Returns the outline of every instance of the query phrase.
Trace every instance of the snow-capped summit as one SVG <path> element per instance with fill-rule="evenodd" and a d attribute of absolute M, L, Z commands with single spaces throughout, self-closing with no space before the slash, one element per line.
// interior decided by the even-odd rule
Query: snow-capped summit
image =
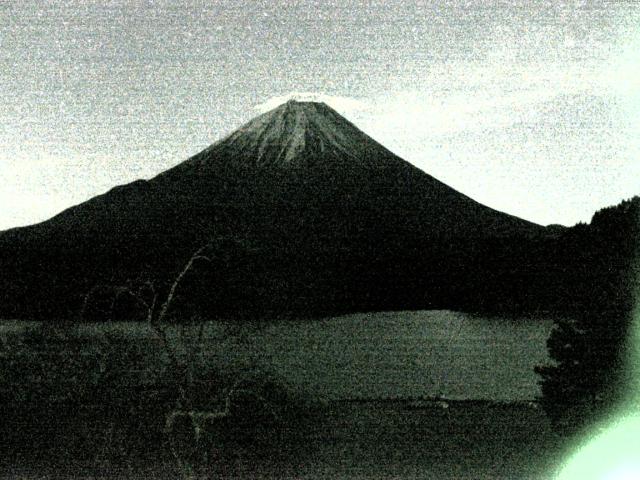
<path fill-rule="evenodd" d="M 251 165 L 259 167 L 266 166 L 308 166 L 312 159 L 323 156 L 325 162 L 330 157 L 348 158 L 352 160 L 363 160 L 374 151 L 379 155 L 388 156 L 392 154 L 325 103 L 290 99 L 284 103 L 252 120 L 206 150 L 208 156 L 224 152 L 236 152 Z"/>

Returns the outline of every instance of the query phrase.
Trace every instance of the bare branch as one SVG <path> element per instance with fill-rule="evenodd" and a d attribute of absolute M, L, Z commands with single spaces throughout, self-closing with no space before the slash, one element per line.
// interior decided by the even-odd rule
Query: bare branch
<path fill-rule="evenodd" d="M 156 290 L 152 288 L 152 300 L 150 306 L 148 307 L 147 318 L 147 322 L 152 323 L 153 315 L 155 311 L 157 302 L 158 294 L 154 291 Z"/>
<path fill-rule="evenodd" d="M 176 278 L 172 285 L 165 301 L 162 306 L 158 317 L 156 320 L 158 323 L 162 321 L 166 315 L 167 312 L 176 293 L 178 287 L 185 276 L 193 266 L 196 260 L 200 260 L 200 259 L 211 262 L 209 257 L 202 255 L 202 253 L 209 245 L 204 245 L 195 252 L 186 264 L 183 269 Z"/>

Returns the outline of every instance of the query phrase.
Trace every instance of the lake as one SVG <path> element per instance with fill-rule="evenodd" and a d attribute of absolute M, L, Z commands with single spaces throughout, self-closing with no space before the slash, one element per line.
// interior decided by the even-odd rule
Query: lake
<path fill-rule="evenodd" d="M 526 318 L 516 319 L 490 318 L 449 311 L 418 311 L 414 312 L 384 312 L 355 314 L 316 320 L 293 320 L 273 321 L 253 335 L 250 347 L 261 363 L 294 386 L 328 399 L 360 399 L 437 396 L 455 399 L 487 399 L 505 401 L 532 400 L 540 394 L 533 366 L 549 362 L 545 343 L 553 326 L 550 318 Z M 218 340 L 223 331 L 219 324 L 211 321 L 205 334 L 209 360 L 218 364 L 233 362 L 237 352 L 237 346 Z M 80 328 L 99 334 L 107 330 L 117 330 L 144 337 L 151 334 L 144 324 L 121 324 L 87 324 Z M 0 324 L 0 334 L 21 330 L 27 322 L 5 321 Z M 193 332 L 187 340 L 186 344 L 195 339 Z"/>
<path fill-rule="evenodd" d="M 529 400 L 539 396 L 538 378 L 533 369 L 535 365 L 549 362 L 546 342 L 552 327 L 552 319 L 506 319 L 481 317 L 452 311 L 419 311 L 357 314 L 314 321 L 279 322 L 268 327 L 261 335 L 262 357 L 271 360 L 274 369 L 290 381 L 332 399 L 360 398 L 440 396 L 455 399 Z"/>

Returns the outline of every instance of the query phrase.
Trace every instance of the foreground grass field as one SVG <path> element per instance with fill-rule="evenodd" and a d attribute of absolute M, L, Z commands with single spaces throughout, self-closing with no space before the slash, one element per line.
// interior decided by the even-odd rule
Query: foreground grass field
<path fill-rule="evenodd" d="M 462 317 L 452 312 L 401 313 L 358 315 L 314 322 L 279 322 L 248 328 L 222 323 L 166 328 L 170 351 L 145 324 L 86 324 L 61 327 L 5 321 L 0 330 L 0 381 L 3 407 L 0 442 L 4 452 L 0 465 L 3 478 L 341 478 L 525 479 L 550 478 L 563 442 L 552 433 L 544 413 L 529 401 L 535 376 L 530 371 L 544 349 L 545 323 L 520 323 Z M 218 419 L 194 435 L 195 423 L 174 424 L 167 430 L 167 418 L 174 412 L 203 412 Z M 231 393 L 242 382 L 244 392 L 225 407 Z M 185 368 L 177 371 L 170 358 L 173 354 Z M 442 403 L 448 389 L 458 397 Z M 508 398 L 487 399 L 497 392 Z"/>
<path fill-rule="evenodd" d="M 279 442 L 275 438 L 263 449 L 240 448 L 209 472 L 212 478 L 317 479 L 432 479 L 436 480 L 483 479 L 551 479 L 563 456 L 563 440 L 551 432 L 543 413 L 524 404 L 495 404 L 488 402 L 450 402 L 449 412 L 426 405 L 419 408 L 406 401 L 380 402 L 334 402 L 326 405 L 306 427 L 306 431 L 294 441 Z M 104 465 L 42 459 L 32 465 L 27 457 L 18 462 L 5 458 L 3 462 L 4 478 L 180 478 L 180 472 L 170 458 Z"/>
<path fill-rule="evenodd" d="M 288 471 L 289 478 L 456 479 L 536 479 L 550 478 L 562 449 L 562 440 L 552 433 L 542 412 L 525 404 L 498 404 L 490 402 L 448 402 L 449 407 L 446 411 L 437 405 L 421 402 L 392 401 L 355 403 L 337 402 L 331 404 L 328 420 L 309 440 L 307 447 L 307 462 L 303 461 L 297 471 Z"/>

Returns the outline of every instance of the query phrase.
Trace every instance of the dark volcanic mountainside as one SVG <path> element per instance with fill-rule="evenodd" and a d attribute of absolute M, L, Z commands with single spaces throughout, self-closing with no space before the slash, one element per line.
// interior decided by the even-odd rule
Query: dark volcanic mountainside
<path fill-rule="evenodd" d="M 302 222 L 305 229 L 316 227 L 328 234 L 354 234 L 386 227 L 393 231 L 422 236 L 499 235 L 539 231 L 540 227 L 485 207 L 450 188 L 396 156 L 357 128 L 325 104 L 290 101 L 250 122 L 223 140 L 153 180 L 162 189 L 180 198 L 186 191 L 193 201 L 195 192 L 209 204 L 223 205 L 230 208 L 252 206 L 258 209 L 267 206 L 266 217 L 277 216 L 268 223 L 279 223 L 286 216 L 290 223 Z M 366 228 L 359 224 L 366 221 L 374 222 Z"/>
<path fill-rule="evenodd" d="M 210 308 L 232 314 L 244 309 L 277 314 L 300 312 L 307 314 L 360 309 L 453 306 L 472 284 L 507 268 L 515 239 L 533 239 L 546 235 L 544 228 L 479 204 L 395 156 L 325 104 L 292 101 L 262 115 L 195 156 L 152 179 L 121 186 L 70 209 L 41 224 L 0 233 L 0 259 L 3 265 L 1 316 L 35 317 L 66 316 L 77 310 L 86 292 L 98 284 L 125 284 L 144 279 L 163 284 L 177 272 L 194 250 L 216 238 L 213 254 L 221 259 L 210 289 L 225 293 L 225 303 Z M 488 272 L 487 257 L 492 259 L 493 272 Z"/>

